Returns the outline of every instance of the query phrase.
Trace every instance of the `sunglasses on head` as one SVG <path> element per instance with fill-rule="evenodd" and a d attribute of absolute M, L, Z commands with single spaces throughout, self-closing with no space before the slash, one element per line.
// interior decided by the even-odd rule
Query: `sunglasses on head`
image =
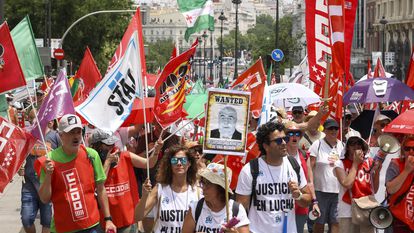
<path fill-rule="evenodd" d="M 170 159 L 170 163 L 173 165 L 177 165 L 179 161 L 182 165 L 186 165 L 188 162 L 188 158 L 186 157 L 179 157 L 181 158 L 176 157 L 173 157 Z"/>
<path fill-rule="evenodd" d="M 286 143 L 288 143 L 290 138 L 289 136 L 284 136 L 286 137 L 281 137 L 270 140 L 270 144 L 271 142 L 275 142 L 277 145 L 281 145 L 283 142 L 284 141 Z"/>
<path fill-rule="evenodd" d="M 299 131 L 290 131 L 292 132 L 287 132 L 287 136 L 290 137 L 296 136 L 297 137 L 301 137 L 302 133 Z"/>
<path fill-rule="evenodd" d="M 294 115 L 299 114 L 303 114 L 303 111 L 292 111 L 292 114 L 296 114 Z"/>
<path fill-rule="evenodd" d="M 404 151 L 410 151 L 410 150 L 414 151 L 414 147 L 406 146 L 403 147 Z"/>

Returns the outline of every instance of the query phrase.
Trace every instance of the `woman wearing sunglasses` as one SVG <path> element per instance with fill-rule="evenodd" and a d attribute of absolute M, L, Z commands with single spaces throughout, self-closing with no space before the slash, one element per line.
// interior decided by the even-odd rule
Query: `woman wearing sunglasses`
<path fill-rule="evenodd" d="M 367 142 L 360 137 L 356 136 L 351 136 L 347 140 L 343 154 L 344 154 L 344 158 L 335 162 L 334 174 L 335 174 L 340 184 L 340 189 L 338 197 L 338 209 L 339 231 L 342 232 L 367 233 L 372 233 L 376 230 L 368 221 L 358 224 L 352 221 L 352 211 L 351 206 L 352 202 L 351 198 L 356 199 L 374 194 L 378 191 L 379 183 L 379 176 L 382 165 L 382 159 L 377 159 L 378 163 L 374 163 L 374 159 L 367 156 L 369 149 Z"/>
<path fill-rule="evenodd" d="M 223 164 L 211 163 L 206 168 L 200 171 L 200 184 L 203 190 L 204 198 L 191 204 L 189 210 L 186 215 L 182 231 L 183 233 L 204 232 L 217 232 L 227 224 L 226 203 L 225 193 L 227 189 L 230 194 L 234 194 L 229 187 L 225 188 L 225 176 Z M 249 223 L 250 223 L 245 210 L 242 205 L 230 199 L 228 204 L 229 206 L 229 218 L 235 217 L 239 222 L 232 226 L 224 229 L 227 232 L 249 233 Z M 227 172 L 228 184 L 229 186 L 232 175 L 231 169 L 227 168 Z"/>
<path fill-rule="evenodd" d="M 414 214 L 413 210 L 414 180 L 414 136 L 411 135 L 406 137 L 403 141 L 401 149 L 401 154 L 399 158 L 392 159 L 386 173 L 386 189 L 388 194 L 390 195 L 389 200 L 389 208 L 395 218 L 392 225 L 394 233 L 413 232 L 414 230 Z"/>
<path fill-rule="evenodd" d="M 161 161 L 156 177 L 158 184 L 151 190 L 152 187 L 150 181 L 147 179 L 144 184 L 142 197 L 135 209 L 135 220 L 140 221 L 149 214 L 154 207 L 155 209 L 155 224 L 152 232 L 179 232 L 182 227 L 185 215 L 191 202 L 196 201 L 200 198 L 201 194 L 196 185 L 197 173 L 197 166 L 195 158 L 189 153 L 187 147 L 175 145 L 167 149 Z"/>

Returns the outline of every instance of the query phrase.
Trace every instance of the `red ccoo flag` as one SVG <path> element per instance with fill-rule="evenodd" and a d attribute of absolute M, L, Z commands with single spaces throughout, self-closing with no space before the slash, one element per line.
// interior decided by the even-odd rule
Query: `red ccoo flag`
<path fill-rule="evenodd" d="M 23 72 L 21 68 L 15 48 L 11 37 L 9 28 L 6 21 L 0 27 L 0 84 L 1 82 L 0 89 L 0 93 L 1 93 L 26 85 L 26 83 Z"/>
<path fill-rule="evenodd" d="M 25 131 L 9 122 L 5 118 L 0 117 L 0 193 L 2 192 L 21 166 L 25 159 L 27 154 L 31 151 L 36 141 L 34 137 Z"/>
<path fill-rule="evenodd" d="M 385 70 L 379 57 L 377 60 L 377 62 L 374 72 L 373 76 L 374 78 L 381 77 L 386 77 Z"/>

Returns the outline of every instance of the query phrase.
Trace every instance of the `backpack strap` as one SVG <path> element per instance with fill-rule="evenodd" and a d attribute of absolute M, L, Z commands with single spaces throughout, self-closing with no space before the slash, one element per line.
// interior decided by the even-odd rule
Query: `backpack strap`
<path fill-rule="evenodd" d="M 294 157 L 287 155 L 289 161 L 296 173 L 298 180 L 298 184 L 299 186 L 301 182 L 300 171 L 300 166 L 299 164 Z"/>
<path fill-rule="evenodd" d="M 233 217 L 237 217 L 238 215 L 240 203 L 239 203 L 235 201 L 234 200 L 232 207 L 232 213 Z"/>
<path fill-rule="evenodd" d="M 198 220 L 200 216 L 204 202 L 204 198 L 201 198 L 197 203 L 195 213 L 195 225 L 197 225 Z"/>
<path fill-rule="evenodd" d="M 249 207 L 253 204 L 255 207 L 256 205 L 256 191 L 255 193 L 257 182 L 257 178 L 259 174 L 259 163 L 258 158 L 256 158 L 249 161 L 251 162 L 249 162 L 252 178 L 252 190 Z"/>

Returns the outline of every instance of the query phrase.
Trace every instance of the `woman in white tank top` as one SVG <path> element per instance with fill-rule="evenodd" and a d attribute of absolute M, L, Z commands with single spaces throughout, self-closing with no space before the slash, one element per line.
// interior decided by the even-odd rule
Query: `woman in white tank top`
<path fill-rule="evenodd" d="M 135 209 L 135 220 L 140 221 L 147 216 L 150 211 L 155 207 L 155 225 L 153 229 L 155 233 L 161 232 L 176 233 L 180 233 L 183 223 L 185 215 L 191 202 L 196 201 L 200 198 L 201 194 L 196 185 L 197 166 L 195 158 L 189 153 L 187 147 L 176 145 L 168 149 L 162 159 L 156 177 L 158 183 L 151 191 L 151 182 L 147 179 L 144 185 L 142 197 Z"/>

